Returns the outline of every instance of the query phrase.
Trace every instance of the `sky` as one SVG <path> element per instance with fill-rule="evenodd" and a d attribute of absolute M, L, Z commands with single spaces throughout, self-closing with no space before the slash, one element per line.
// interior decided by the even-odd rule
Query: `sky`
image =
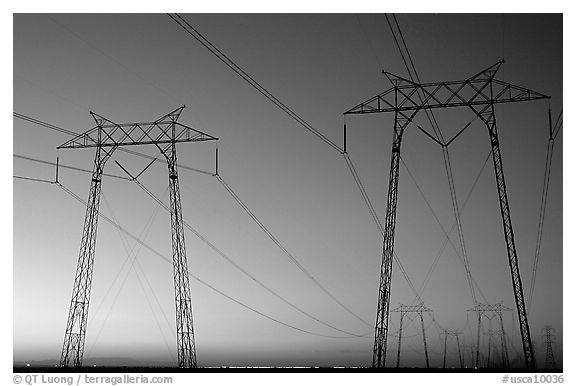
<path fill-rule="evenodd" d="M 302 273 L 241 208 L 213 175 L 179 169 L 183 219 L 247 272 L 292 303 L 322 321 L 358 337 L 329 328 L 280 301 L 186 230 L 185 237 L 190 274 L 254 310 L 233 301 L 192 277 L 191 281 L 198 366 L 367 366 L 371 365 L 382 240 L 343 157 L 264 98 L 164 14 L 15 14 L 13 21 L 13 111 L 80 133 L 95 126 L 90 110 L 116 122 L 150 121 L 186 104 L 179 121 L 219 138 L 218 143 L 182 143 L 177 149 L 179 164 L 213 173 L 216 146 L 219 151 L 219 172 L 222 178 L 308 272 L 355 315 L 343 308 Z M 393 118 L 390 114 L 343 116 L 342 112 L 391 87 L 382 70 L 408 77 L 384 14 L 184 14 L 184 18 L 260 84 L 330 140 L 341 146 L 344 122 L 347 126 L 347 149 L 380 219 L 385 216 Z M 548 134 L 548 106 L 555 121 L 563 105 L 563 17 L 557 14 L 397 14 L 397 19 L 422 82 L 462 80 L 505 58 L 496 78 L 552 96 L 550 100 L 496 106 L 496 116 L 520 268 L 526 295 L 533 267 Z M 57 361 L 60 355 L 86 208 L 55 185 L 13 179 L 13 361 Z M 122 360 L 175 365 L 174 293 L 171 265 L 100 219 L 84 363 Z M 487 303 L 501 302 L 514 310 L 503 314 L 512 360 L 522 353 L 492 163 L 481 169 L 490 149 L 486 128 L 476 121 L 449 147 L 458 201 L 461 205 L 481 170 L 479 179 L 462 214 L 462 225 L 471 271 Z M 404 135 L 400 176 L 395 249 L 411 281 L 419 289 L 445 239 L 418 186 L 445 229 L 451 229 L 454 218 L 441 149 L 411 125 Z M 555 143 L 537 279 L 529 319 L 538 363 L 544 363 L 543 327 L 550 324 L 556 332 L 555 357 L 562 364 L 563 319 L 562 181 L 563 133 L 561 129 Z M 170 260 L 170 216 L 133 182 L 105 176 L 100 210 Z M 463 330 L 462 344 L 473 345 L 477 327 L 464 267 L 450 246 L 441 255 L 421 296 L 442 328 Z M 55 167 L 21 158 L 28 157 L 91 170 L 94 149 L 55 149 L 70 137 L 14 117 L 13 134 L 13 175 L 53 180 Z M 419 320 L 403 325 L 402 365 L 425 366 Z M 448 139 L 475 117 L 465 109 L 434 112 L 440 126 Z M 139 180 L 168 204 L 166 164 L 154 163 Z M 83 199 L 87 199 L 90 175 L 61 167 L 58 181 Z M 391 308 L 415 302 L 413 293 L 396 264 L 393 269 Z M 427 314 L 424 318 L 432 367 L 441 366 L 444 339 Z M 104 172 L 124 176 L 114 159 L 135 175 L 150 161 L 117 151 Z M 395 365 L 399 314 L 391 313 L 388 366 Z M 457 366 L 457 350 L 449 344 L 448 364 Z M 157 156 L 154 148 L 143 146 L 130 149 Z M 483 320 L 483 331 L 497 328 L 495 321 Z M 429 128 L 424 113 L 415 122 Z M 450 239 L 459 247 L 457 232 Z"/>

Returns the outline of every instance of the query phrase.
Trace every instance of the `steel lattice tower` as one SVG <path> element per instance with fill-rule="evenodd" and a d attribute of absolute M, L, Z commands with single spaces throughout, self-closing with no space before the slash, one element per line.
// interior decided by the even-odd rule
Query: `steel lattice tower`
<path fill-rule="evenodd" d="M 419 317 L 421 324 L 421 328 L 423 339 L 423 344 L 425 356 L 426 364 L 426 368 L 429 368 L 429 360 L 426 337 L 425 332 L 425 328 L 423 320 L 423 312 L 432 312 L 432 310 L 427 307 L 423 304 L 408 306 L 402 304 L 390 312 L 399 312 L 400 314 L 399 338 L 398 342 L 397 359 L 396 367 L 398 368 L 400 363 L 401 343 L 402 338 L 402 334 L 403 322 L 405 314 L 410 313 L 417 313 Z"/>
<path fill-rule="evenodd" d="M 168 165 L 171 219 L 172 247 L 176 311 L 178 366 L 182 368 L 196 368 L 196 355 L 192 311 L 192 305 L 184 236 L 177 167 L 176 144 L 182 142 L 194 142 L 218 140 L 217 138 L 177 122 L 185 105 L 152 122 L 128 123 L 118 124 L 91 112 L 96 123 L 95 127 L 69 140 L 57 148 L 96 148 L 96 152 L 79 256 L 77 266 L 68 318 L 60 362 L 60 367 L 68 367 L 72 359 L 74 368 L 82 366 L 92 279 L 102 177 L 104 165 L 118 147 L 140 145 L 155 145 L 165 157 Z"/>
<path fill-rule="evenodd" d="M 344 113 L 346 115 L 359 114 L 394 113 L 394 118 L 392 148 L 385 227 L 376 319 L 373 358 L 373 367 L 380 368 L 385 367 L 393 254 L 398 192 L 400 149 L 403 133 L 420 110 L 467 107 L 485 124 L 489 135 L 507 252 L 508 259 L 519 322 L 526 368 L 534 369 L 534 358 L 513 232 L 497 130 L 494 106 L 498 104 L 529 101 L 549 98 L 549 96 L 493 78 L 504 61 L 501 61 L 465 80 L 428 83 L 417 83 L 387 72 L 384 72 L 393 87 L 361 103 Z M 418 95 L 423 95 L 422 101 L 417 102 Z"/>
<path fill-rule="evenodd" d="M 489 339 L 488 358 L 490 358 L 491 340 L 493 335 L 499 335 L 501 338 L 502 363 L 504 368 L 509 368 L 509 359 L 503 320 L 502 315 L 502 311 L 511 311 L 513 310 L 503 305 L 502 302 L 494 304 L 484 304 L 478 303 L 474 308 L 467 310 L 476 312 L 478 317 L 476 353 L 476 359 L 475 366 L 479 367 L 480 345 L 480 340 L 481 322 L 483 316 L 491 320 L 495 317 L 497 317 L 500 325 L 500 330 L 489 330 Z"/>
<path fill-rule="evenodd" d="M 552 347 L 553 342 L 555 337 L 553 333 L 552 334 L 553 328 L 547 324 L 544 328 L 544 335 L 546 347 L 546 352 L 545 369 L 557 369 L 556 364 Z"/>

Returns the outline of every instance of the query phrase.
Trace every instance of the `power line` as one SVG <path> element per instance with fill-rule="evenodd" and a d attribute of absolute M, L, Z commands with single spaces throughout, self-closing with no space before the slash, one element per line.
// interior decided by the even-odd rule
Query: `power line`
<path fill-rule="evenodd" d="M 451 197 L 451 201 L 455 216 L 459 239 L 462 250 L 462 255 L 465 266 L 466 274 L 474 304 L 477 303 L 476 295 L 474 289 L 473 280 L 469 264 L 465 242 L 462 227 L 460 213 L 456 195 L 456 192 L 449 154 L 447 150 L 443 150 L 444 159 L 448 180 Z"/>
<path fill-rule="evenodd" d="M 386 19 L 391 32 L 404 64 L 408 72 L 408 74 L 413 83 L 417 84 L 421 83 L 414 64 L 397 20 L 395 15 L 393 14 L 394 21 L 404 48 L 403 50 L 397 37 L 393 27 L 387 15 L 385 14 Z M 428 109 L 424 109 L 430 123 L 437 137 L 444 141 L 442 134 L 432 111 L 428 111 Z M 417 95 L 422 104 L 424 102 L 419 89 L 416 89 Z M 405 56 L 404 51 L 406 51 L 406 55 L 408 58 L 408 62 Z M 410 66 L 408 63 L 409 60 Z"/>
<path fill-rule="evenodd" d="M 28 121 L 35 124 L 43 126 L 62 133 L 74 136 L 79 135 L 76 132 L 62 128 L 58 126 L 47 123 L 31 117 L 15 112 L 13 112 L 13 116 L 20 119 Z"/>
<path fill-rule="evenodd" d="M 383 237 L 384 235 L 384 230 L 381 221 L 378 216 L 375 210 L 373 205 L 370 200 L 366 190 L 362 183 L 354 165 L 347 152 L 343 154 L 344 158 L 361 193 L 365 203 L 367 206 L 374 221 L 380 232 Z"/>
<path fill-rule="evenodd" d="M 85 169 L 75 167 L 59 163 L 58 164 L 50 161 L 42 160 L 18 154 L 13 154 L 13 157 L 43 164 L 60 167 L 73 170 L 92 174 L 92 171 Z M 129 180 L 129 178 L 121 176 L 111 174 L 103 173 L 104 176 L 106 176 L 125 180 Z"/>
<path fill-rule="evenodd" d="M 450 236 L 456 227 L 456 222 L 454 222 L 449 232 L 446 232 L 440 223 L 437 217 L 435 216 L 436 220 L 440 225 L 446 237 L 442 245 L 424 279 L 420 287 L 419 292 L 422 294 L 430 279 L 432 273 L 435 269 L 440 258 L 444 252 L 446 246 L 450 243 L 461 262 L 465 265 L 463 260 L 451 240 Z M 485 168 L 491 155 L 492 151 L 490 150 L 485 159 L 482 166 L 477 175 L 460 209 L 460 212 L 464 210 Z M 432 212 L 434 214 L 433 210 L 423 192 L 402 158 L 401 157 L 402 162 L 411 178 Z M 473 282 L 483 299 L 487 302 L 487 301 L 475 279 L 472 277 Z"/>
<path fill-rule="evenodd" d="M 48 180 L 47 180 L 21 176 L 15 175 L 13 175 L 13 178 L 31 181 L 48 183 L 52 184 L 56 182 Z"/>
<path fill-rule="evenodd" d="M 558 134 L 558 133 L 562 126 L 563 120 L 563 108 L 562 108 L 552 130 L 552 131 L 551 135 L 554 140 Z"/>
<path fill-rule="evenodd" d="M 373 327 L 362 318 L 355 313 L 338 299 L 319 282 L 287 249 L 258 218 L 246 205 L 229 185 L 224 181 L 220 175 L 215 175 L 217 179 L 239 205 L 261 229 L 278 247 L 292 262 L 299 269 L 319 288 L 334 301 L 349 313 L 357 319 L 370 327 Z"/>
<path fill-rule="evenodd" d="M 355 181 L 357 186 L 361 193 L 364 201 L 369 210 L 372 217 L 383 238 L 384 236 L 384 230 L 381 221 L 378 216 L 364 186 L 361 181 L 359 176 L 353 163 L 347 152 L 343 152 L 342 154 L 344 157 Z M 414 286 L 403 265 L 395 250 L 394 250 L 393 256 L 394 260 L 400 269 L 407 283 L 413 292 L 420 303 L 423 303 L 419 293 Z"/>
<path fill-rule="evenodd" d="M 213 44 L 203 35 L 183 18 L 179 14 L 175 13 L 174 15 L 166 14 L 185 31 L 211 52 L 221 61 L 255 89 L 288 115 L 310 132 L 337 151 L 341 152 L 343 150 L 340 147 L 312 126 L 283 103 L 279 100 L 253 78 L 249 75 Z"/>
<path fill-rule="evenodd" d="M 552 139 L 548 141 L 545 165 L 544 177 L 538 222 L 537 235 L 533 267 L 528 296 L 527 312 L 530 314 L 538 267 L 543 231 L 547 199 L 550 177 L 550 172 L 552 160 L 552 155 L 554 146 L 554 142 Z"/>
<path fill-rule="evenodd" d="M 554 148 L 554 140 L 561 126 L 562 109 L 553 128 L 552 126 L 551 113 L 549 109 L 549 131 L 550 135 L 548 140 L 545 164 L 544 178 L 541 198 L 537 232 L 537 237 L 533 267 L 529 290 L 527 306 L 527 312 L 530 314 L 538 268 L 545 217 L 551 170 Z"/>
<path fill-rule="evenodd" d="M 167 161 L 163 158 L 156 157 L 137 152 L 133 150 L 121 147 L 117 149 L 126 153 L 134 155 L 151 160 L 158 161 L 164 164 L 167 164 Z M 206 175 L 213 175 L 213 173 L 209 172 L 199 169 L 184 165 L 179 164 L 178 166 L 179 168 L 187 170 L 192 171 Z"/>

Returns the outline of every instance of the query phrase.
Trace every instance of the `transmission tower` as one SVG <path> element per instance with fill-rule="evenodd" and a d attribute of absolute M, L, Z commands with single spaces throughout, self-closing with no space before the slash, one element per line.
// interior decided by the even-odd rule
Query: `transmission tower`
<path fill-rule="evenodd" d="M 553 333 L 553 329 L 551 326 L 547 325 L 544 328 L 544 335 L 546 346 L 546 352 L 545 369 L 557 369 L 552 348 L 552 344 L 555 340 L 555 336 Z"/>
<path fill-rule="evenodd" d="M 421 324 L 421 328 L 423 339 L 423 344 L 425 356 L 426 364 L 426 368 L 429 368 L 429 361 L 427 345 L 424 322 L 423 321 L 423 312 L 432 312 L 432 310 L 422 304 L 409 306 L 404 305 L 400 304 L 401 305 L 390 312 L 399 312 L 400 314 L 399 338 L 398 342 L 397 361 L 397 369 L 399 366 L 400 360 L 402 333 L 403 322 L 405 314 L 410 313 L 417 313 L 420 319 Z"/>
<path fill-rule="evenodd" d="M 96 148 L 94 164 L 79 255 L 60 362 L 60 367 L 69 367 L 71 359 L 74 367 L 82 366 L 92 280 L 100 197 L 103 170 L 106 162 L 118 147 L 140 145 L 155 145 L 165 157 L 168 165 L 171 218 L 172 249 L 176 311 L 178 366 L 182 368 L 196 367 L 196 356 L 192 312 L 192 306 L 184 237 L 177 169 L 176 144 L 182 142 L 194 142 L 218 140 L 217 138 L 177 122 L 185 105 L 152 122 L 129 123 L 117 124 L 101 116 L 90 112 L 96 123 L 95 127 L 69 140 L 57 148 Z"/>
<path fill-rule="evenodd" d="M 501 336 L 501 343 L 503 363 L 505 368 L 509 368 L 509 360 L 506 342 L 506 335 L 504 331 L 504 327 L 502 315 L 502 311 L 511 311 L 513 310 L 503 305 L 502 302 L 494 304 L 483 304 L 479 303 L 474 307 L 467 311 L 473 311 L 477 313 L 478 320 L 477 331 L 476 358 L 475 366 L 478 368 L 479 364 L 480 342 L 480 337 L 482 316 L 491 321 L 497 316 L 500 326 L 500 330 L 497 334 Z M 488 358 L 490 358 L 491 342 L 491 337 L 496 334 L 493 330 L 489 329 L 489 349 Z"/>
<path fill-rule="evenodd" d="M 388 72 L 384 72 L 393 87 L 357 105 L 344 113 L 344 115 L 386 113 L 394 113 L 392 149 L 384 236 L 376 321 L 373 357 L 373 367 L 380 368 L 385 366 L 392 270 L 398 189 L 401 144 L 404 131 L 421 110 L 467 107 L 484 122 L 489 134 L 507 252 L 521 333 L 526 366 L 530 369 L 534 368 L 534 359 L 514 238 L 496 124 L 495 105 L 516 102 L 522 102 L 548 98 L 549 96 L 493 78 L 504 61 L 500 61 L 471 77 L 464 80 L 429 83 L 416 83 Z M 421 102 L 417 102 L 417 95 L 423 95 Z"/>
<path fill-rule="evenodd" d="M 460 367 L 464 368 L 463 356 L 462 355 L 459 338 L 459 336 L 463 333 L 457 330 L 445 330 L 441 333 L 444 335 L 444 347 L 443 364 L 443 368 L 446 368 L 447 343 L 448 337 L 449 336 L 455 336 L 457 345 Z"/>

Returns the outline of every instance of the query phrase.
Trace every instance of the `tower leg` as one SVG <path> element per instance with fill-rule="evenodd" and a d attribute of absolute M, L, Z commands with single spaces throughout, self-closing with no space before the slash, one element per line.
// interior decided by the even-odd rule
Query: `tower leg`
<path fill-rule="evenodd" d="M 459 358 L 459 360 L 461 368 L 464 368 L 464 364 L 463 359 L 461 352 L 459 340 L 459 336 L 457 333 L 456 338 L 457 343 Z"/>
<path fill-rule="evenodd" d="M 91 289 L 97 229 L 103 167 L 113 150 L 108 152 L 97 146 L 84 224 L 80 249 L 66 328 L 60 361 L 60 367 L 68 367 L 71 360 L 74 367 L 81 367 L 82 365 Z"/>
<path fill-rule="evenodd" d="M 396 112 L 389 181 L 387 208 L 385 220 L 385 224 L 382 259 L 379 290 L 378 303 L 375 331 L 375 338 L 373 356 L 373 367 L 378 368 L 385 368 L 388 328 L 390 296 L 393 254 L 394 252 L 394 237 L 395 231 L 399 173 L 400 159 L 400 147 L 403 129 L 397 113 Z"/>
<path fill-rule="evenodd" d="M 426 337 L 422 311 L 420 311 L 419 314 L 421 325 L 423 340 L 425 356 L 426 364 L 426 368 L 429 368 L 429 358 L 428 354 Z"/>
<path fill-rule="evenodd" d="M 175 143 L 172 143 L 170 155 L 168 159 L 170 199 L 172 244 L 172 251 L 174 274 L 177 337 L 178 367 L 183 368 L 197 368 L 196 355 L 192 311 L 192 305 L 187 262 L 182 217 L 176 158 L 176 150 Z"/>
<path fill-rule="evenodd" d="M 502 358 L 503 365 L 505 369 L 508 369 L 510 366 L 509 362 L 509 358 L 506 340 L 506 335 L 504 330 L 504 326 L 501 312 L 499 312 L 501 334 Z"/>
<path fill-rule="evenodd" d="M 475 367 L 477 368 L 479 367 L 479 363 L 480 343 L 480 338 L 481 322 L 481 318 L 482 314 L 481 311 L 478 311 L 478 320 L 477 339 L 476 352 L 475 363 Z"/>
<path fill-rule="evenodd" d="M 399 335 L 398 346 L 397 359 L 397 363 L 396 367 L 399 368 L 400 361 L 401 347 L 402 331 L 403 323 L 404 313 L 402 310 L 400 313 L 400 320 Z"/>
<path fill-rule="evenodd" d="M 487 364 L 487 368 L 490 368 L 491 366 L 491 356 L 492 344 L 491 346 L 492 338 L 492 331 L 489 331 L 488 338 L 488 347 Z"/>
<path fill-rule="evenodd" d="M 443 366 L 444 370 L 446 366 L 446 359 L 447 343 L 447 339 L 448 335 L 445 331 L 444 349 L 443 362 Z"/>
<path fill-rule="evenodd" d="M 522 340 L 525 362 L 527 369 L 535 369 L 535 360 L 525 304 L 521 279 L 510 214 L 510 210 L 507 195 L 503 167 L 500 150 L 493 104 L 491 105 L 486 114 L 480 114 L 487 126 L 489 133 L 492 150 L 492 154 L 503 225 L 508 258 L 512 281 Z"/>

